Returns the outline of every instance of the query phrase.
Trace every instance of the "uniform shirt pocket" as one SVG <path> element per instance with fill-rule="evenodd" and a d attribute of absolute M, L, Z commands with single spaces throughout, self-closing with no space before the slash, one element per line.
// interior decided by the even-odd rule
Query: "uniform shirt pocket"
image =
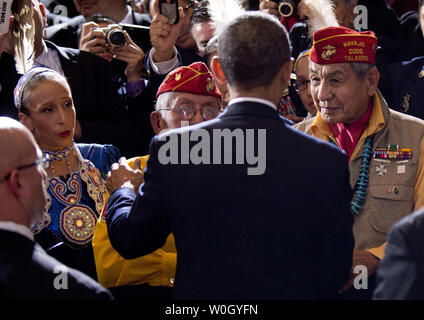
<path fill-rule="evenodd" d="M 370 215 L 369 217 L 372 228 L 381 233 L 387 234 L 389 230 L 393 225 L 396 222 L 408 214 L 413 211 L 413 201 L 414 187 L 413 185 L 393 184 L 383 185 L 369 185 L 370 205 Z"/>

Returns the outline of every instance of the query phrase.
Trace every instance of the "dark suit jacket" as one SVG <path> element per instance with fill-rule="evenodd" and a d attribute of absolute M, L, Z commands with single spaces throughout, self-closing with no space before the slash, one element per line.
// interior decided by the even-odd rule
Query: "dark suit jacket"
<path fill-rule="evenodd" d="M 10 231 L 0 230 L 0 300 L 100 300 L 110 300 L 112 297 L 109 291 L 84 274 L 74 269 L 67 268 L 61 263 L 50 256 L 37 244 L 21 235 Z M 66 285 L 65 270 L 67 273 L 67 289 L 56 289 L 54 284 Z"/>
<path fill-rule="evenodd" d="M 387 66 L 385 76 L 380 81 L 379 86 L 383 89 L 382 93 L 387 101 L 388 105 L 395 110 L 417 117 L 424 119 L 424 93 L 423 89 L 424 82 L 424 78 L 421 72 L 424 71 L 424 56 L 420 56 L 409 61 L 405 61 L 391 64 Z"/>
<path fill-rule="evenodd" d="M 379 267 L 377 274 L 377 287 L 374 293 L 374 299 L 391 299 L 424 300 L 424 233 L 424 208 L 398 221 L 392 228 L 389 233 L 387 246 L 385 250 L 385 255 Z"/>
<path fill-rule="evenodd" d="M 171 138 L 181 142 L 182 133 L 196 134 L 205 129 L 211 141 L 213 129 L 237 129 L 247 135 L 247 129 L 255 129 L 255 143 L 247 141 L 246 148 L 258 155 L 257 129 L 266 129 L 266 157 L 266 172 L 262 175 L 247 175 L 248 164 L 235 164 L 235 146 L 220 148 L 220 153 L 210 147 L 210 159 L 216 157 L 224 164 L 224 153 L 232 152 L 233 164 L 214 165 L 210 164 L 164 165 L 160 163 L 158 153 L 163 157 L 166 142 L 157 139 L 152 140 L 150 157 L 145 174 L 145 181 L 137 195 L 130 189 L 122 188 L 113 192 L 108 201 L 107 220 L 110 242 L 124 258 L 133 258 L 147 254 L 162 246 L 170 232 L 174 233 L 177 250 L 177 266 L 174 291 L 175 299 L 312 299 L 333 297 L 344 282 L 351 268 L 353 244 L 352 226 L 353 218 L 350 212 L 351 193 L 346 155 L 329 144 L 307 136 L 285 125 L 276 111 L 268 106 L 252 102 L 230 104 L 218 119 L 170 132 Z M 194 153 L 197 145 L 191 142 L 190 147 Z"/>
<path fill-rule="evenodd" d="M 47 39 L 55 43 L 60 46 L 72 48 L 78 48 L 78 30 L 79 26 L 85 22 L 85 18 L 80 14 L 64 23 L 50 26 L 45 29 L 46 31 Z M 147 14 L 143 14 L 132 11 L 132 15 L 136 25 L 150 26 L 151 20 L 150 16 Z M 146 41 L 144 41 L 146 33 L 141 31 L 139 36 L 137 32 L 132 30 L 129 34 L 133 41 L 146 51 Z"/>

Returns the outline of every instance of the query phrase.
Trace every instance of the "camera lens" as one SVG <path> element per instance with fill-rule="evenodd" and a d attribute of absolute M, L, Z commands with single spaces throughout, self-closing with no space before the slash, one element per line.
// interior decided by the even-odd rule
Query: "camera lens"
<path fill-rule="evenodd" d="M 110 31 L 107 38 L 110 45 L 116 47 L 120 47 L 125 45 L 126 41 L 124 33 L 120 30 L 114 30 Z"/>
<path fill-rule="evenodd" d="M 293 2 L 289 0 L 290 1 L 284 1 L 280 2 L 278 9 L 280 14 L 285 17 L 287 17 L 291 16 L 294 12 L 294 10 L 295 6 Z"/>

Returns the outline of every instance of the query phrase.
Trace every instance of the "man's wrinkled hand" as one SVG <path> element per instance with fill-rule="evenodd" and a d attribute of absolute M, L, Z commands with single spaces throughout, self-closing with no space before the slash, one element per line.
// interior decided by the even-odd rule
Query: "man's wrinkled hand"
<path fill-rule="evenodd" d="M 110 194 L 116 190 L 123 187 L 127 187 L 133 189 L 137 193 L 139 187 L 144 180 L 143 174 L 141 170 L 137 169 L 135 170 L 130 168 L 125 157 L 121 157 L 117 163 L 112 164 L 111 169 L 107 175 L 106 188 Z"/>
<path fill-rule="evenodd" d="M 259 10 L 265 13 L 270 14 L 274 16 L 279 19 L 280 18 L 280 14 L 278 10 L 278 5 L 276 2 L 272 1 L 264 0 L 260 0 Z"/>
<path fill-rule="evenodd" d="M 310 7 L 309 8 L 309 3 L 304 1 L 305 0 L 301 0 L 298 5 L 297 10 L 298 17 L 302 20 L 306 20 L 309 18 L 313 18 Z"/>
<path fill-rule="evenodd" d="M 354 272 L 355 267 L 359 265 L 363 266 L 367 269 L 367 273 L 368 277 L 369 277 L 377 271 L 380 261 L 379 259 L 369 252 L 360 250 L 354 250 L 352 267 L 350 273 L 349 280 L 347 281 L 339 292 L 340 293 L 346 292 L 348 290 L 352 287 L 355 279 L 359 274 L 355 273 Z"/>
<path fill-rule="evenodd" d="M 104 52 L 106 47 L 106 37 L 103 31 L 99 30 L 98 31 L 99 25 L 93 22 L 89 22 L 84 24 L 83 23 L 81 37 L 79 45 L 79 49 L 83 51 L 89 52 L 93 54 L 98 54 Z"/>

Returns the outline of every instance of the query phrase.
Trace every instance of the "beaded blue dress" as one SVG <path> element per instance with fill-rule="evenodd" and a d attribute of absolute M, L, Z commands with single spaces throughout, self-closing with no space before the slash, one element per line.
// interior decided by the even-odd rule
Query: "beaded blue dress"
<path fill-rule="evenodd" d="M 51 159 L 61 160 L 66 158 L 70 153 L 75 153 L 81 164 L 78 171 L 69 173 L 66 177 L 62 176 L 53 176 L 48 178 L 48 194 L 47 205 L 44 212 L 44 220 L 33 226 L 32 230 L 35 235 L 35 240 L 52 256 L 66 265 L 79 270 L 97 280 L 96 271 L 92 247 L 92 240 L 97 220 L 104 205 L 107 192 L 104 184 L 106 175 L 112 163 L 117 162 L 120 156 L 119 150 L 111 145 L 81 144 L 72 144 L 63 151 L 54 153 L 47 151 L 42 152 Z"/>

